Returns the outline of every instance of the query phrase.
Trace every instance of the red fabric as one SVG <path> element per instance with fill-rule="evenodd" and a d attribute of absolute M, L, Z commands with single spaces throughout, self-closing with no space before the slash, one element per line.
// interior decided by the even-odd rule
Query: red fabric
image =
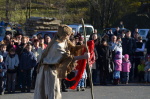
<path fill-rule="evenodd" d="M 83 60 L 78 60 L 77 64 L 78 62 L 78 64 L 76 68 L 78 71 L 77 75 L 73 78 L 70 80 L 67 78 L 65 79 L 68 81 L 75 81 L 75 84 L 69 88 L 72 89 L 76 89 L 76 85 L 77 86 L 79 82 L 82 77 L 85 67 L 86 69 L 86 64 L 87 60 L 85 59 L 81 59 Z M 94 55 L 94 42 L 95 41 L 91 40 L 87 42 L 88 47 L 90 55 L 90 56 L 89 60 L 93 59 Z M 83 55 L 86 51 L 86 50 L 85 48 L 82 54 Z M 91 64 L 93 62 L 92 60 Z"/>

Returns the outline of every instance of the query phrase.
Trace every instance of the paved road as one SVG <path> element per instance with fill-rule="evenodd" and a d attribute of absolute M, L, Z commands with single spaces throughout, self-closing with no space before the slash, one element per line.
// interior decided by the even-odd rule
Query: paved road
<path fill-rule="evenodd" d="M 130 84 L 128 85 L 110 86 L 112 85 L 105 86 L 94 86 L 94 93 L 95 99 L 150 99 L 150 84 Z M 78 92 L 75 90 L 69 90 L 69 92 L 64 92 L 62 93 L 63 99 L 91 99 L 90 93 L 90 89 L 88 88 L 87 87 L 86 91 L 82 92 Z M 0 99 L 33 99 L 33 90 L 32 93 L 19 93 L 19 92 L 15 94 L 6 94 L 2 96 L 0 96 Z"/>

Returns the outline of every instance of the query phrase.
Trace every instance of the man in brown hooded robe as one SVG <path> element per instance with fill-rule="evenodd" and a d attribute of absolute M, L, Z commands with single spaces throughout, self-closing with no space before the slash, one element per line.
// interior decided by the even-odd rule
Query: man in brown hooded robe
<path fill-rule="evenodd" d="M 60 85 L 60 81 L 58 81 L 62 78 L 65 78 L 66 72 L 69 65 L 76 60 L 85 59 L 89 58 L 89 53 L 85 53 L 84 55 L 80 56 L 74 56 L 74 55 L 70 53 L 70 48 L 68 47 L 72 45 L 69 44 L 69 38 L 72 33 L 72 28 L 66 25 L 60 25 L 58 29 L 58 34 L 57 32 L 55 36 L 52 40 L 48 45 L 48 46 L 42 55 L 38 68 L 38 73 L 37 75 L 35 88 L 34 95 L 34 99 L 63 99 L 61 98 Z"/>

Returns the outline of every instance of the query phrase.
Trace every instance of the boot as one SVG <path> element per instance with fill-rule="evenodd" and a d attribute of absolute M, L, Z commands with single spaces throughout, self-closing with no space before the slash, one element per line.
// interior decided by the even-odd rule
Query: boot
<path fill-rule="evenodd" d="M 117 85 L 117 79 L 114 79 L 113 82 L 114 85 Z"/>
<path fill-rule="evenodd" d="M 117 86 L 120 82 L 120 79 L 118 77 L 117 82 Z"/>
<path fill-rule="evenodd" d="M 77 87 L 77 91 L 80 91 L 80 87 Z"/>

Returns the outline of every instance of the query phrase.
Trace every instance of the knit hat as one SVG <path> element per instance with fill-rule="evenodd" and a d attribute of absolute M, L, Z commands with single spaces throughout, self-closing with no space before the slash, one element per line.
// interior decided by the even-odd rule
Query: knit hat
<path fill-rule="evenodd" d="M 129 55 L 127 53 L 126 55 L 125 53 L 124 58 L 129 59 Z"/>
<path fill-rule="evenodd" d="M 0 55 L 0 59 L 3 59 L 3 57 L 4 56 Z"/>

